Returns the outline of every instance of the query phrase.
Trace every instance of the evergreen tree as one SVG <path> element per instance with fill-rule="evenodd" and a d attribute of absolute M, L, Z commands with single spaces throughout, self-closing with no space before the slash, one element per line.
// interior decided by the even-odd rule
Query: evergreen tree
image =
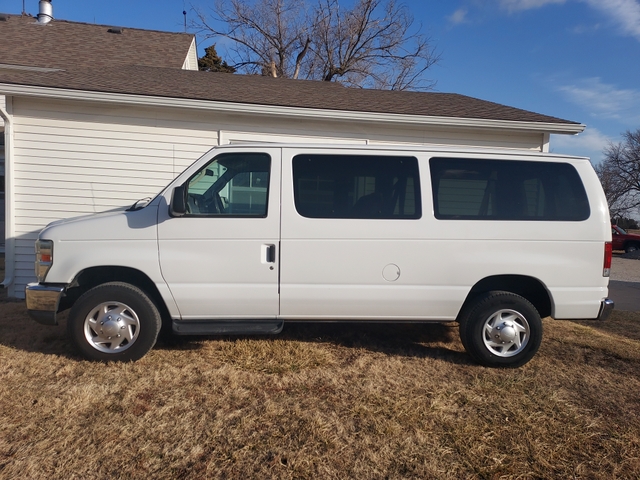
<path fill-rule="evenodd" d="M 198 64 L 199 70 L 204 71 L 212 72 L 235 73 L 236 69 L 232 66 L 228 65 L 226 61 L 223 61 L 221 57 L 217 53 L 215 47 L 215 43 L 205 49 L 205 56 L 198 58 Z"/>

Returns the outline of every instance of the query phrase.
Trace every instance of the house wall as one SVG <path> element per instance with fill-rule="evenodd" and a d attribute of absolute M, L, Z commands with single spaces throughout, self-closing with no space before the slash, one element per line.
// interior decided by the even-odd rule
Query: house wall
<path fill-rule="evenodd" d="M 198 70 L 198 63 L 197 50 L 196 46 L 195 37 L 192 41 L 191 45 L 184 62 L 182 68 L 188 70 Z"/>
<path fill-rule="evenodd" d="M 338 141 L 352 143 L 386 143 L 470 145 L 541 150 L 544 135 L 532 133 L 507 134 L 490 131 L 457 131 L 449 128 L 384 125 L 311 119 L 286 119 L 269 116 L 236 115 L 232 112 L 196 111 L 174 108 L 151 107 L 13 97 L 13 198 L 14 232 L 7 232 L 15 238 L 15 281 L 9 288 L 9 296 L 24 297 L 24 286 L 33 279 L 34 243 L 38 233 L 46 224 L 59 219 L 100 212 L 130 204 L 139 199 L 155 195 L 179 173 L 215 144 L 254 141 Z"/>

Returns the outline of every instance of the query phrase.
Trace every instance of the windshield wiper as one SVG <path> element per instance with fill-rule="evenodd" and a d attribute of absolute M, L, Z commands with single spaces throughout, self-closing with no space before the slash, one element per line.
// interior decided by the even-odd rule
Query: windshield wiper
<path fill-rule="evenodd" d="M 147 197 L 136 201 L 132 206 L 127 209 L 127 211 L 136 211 L 141 209 L 147 206 L 148 204 L 152 199 L 151 197 Z"/>

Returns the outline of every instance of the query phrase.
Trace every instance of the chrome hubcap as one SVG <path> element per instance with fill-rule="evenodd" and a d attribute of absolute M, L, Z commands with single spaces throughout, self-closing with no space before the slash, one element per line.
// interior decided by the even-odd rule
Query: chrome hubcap
<path fill-rule="evenodd" d="M 510 357 L 515 355 L 522 351 L 528 343 L 530 336 L 530 327 L 525 317 L 517 311 L 505 309 L 496 312 L 486 320 L 483 329 L 483 340 L 486 347 L 495 355 L 501 357 Z"/>
<path fill-rule="evenodd" d="M 100 304 L 90 311 L 85 319 L 84 326 L 85 337 L 90 345 L 97 350 L 104 353 L 115 353 L 123 351 L 129 348 L 135 342 L 138 337 L 140 326 L 140 322 L 138 317 L 134 310 L 122 303 L 118 302 L 105 302 Z"/>

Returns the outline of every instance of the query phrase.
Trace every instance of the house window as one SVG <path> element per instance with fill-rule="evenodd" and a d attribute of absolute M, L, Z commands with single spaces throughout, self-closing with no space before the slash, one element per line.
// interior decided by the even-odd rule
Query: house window
<path fill-rule="evenodd" d="M 420 188 L 417 159 L 412 157 L 363 156 L 349 155 L 297 155 L 293 160 L 294 200 L 299 215 L 310 218 L 391 219 L 416 219 L 421 217 Z"/>

